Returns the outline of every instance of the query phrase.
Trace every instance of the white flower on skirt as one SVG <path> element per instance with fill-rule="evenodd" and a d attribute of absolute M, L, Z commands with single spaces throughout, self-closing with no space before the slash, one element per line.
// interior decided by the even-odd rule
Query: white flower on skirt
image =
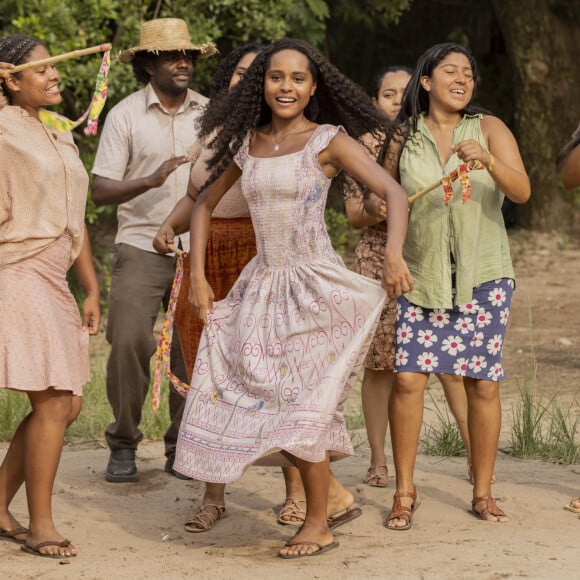
<path fill-rule="evenodd" d="M 483 369 L 487 368 L 487 362 L 483 356 L 473 356 L 469 363 L 469 368 L 475 373 L 479 373 Z"/>
<path fill-rule="evenodd" d="M 457 359 L 454 363 L 453 367 L 456 375 L 465 375 L 466 372 L 468 368 L 468 359 L 462 357 Z"/>
<path fill-rule="evenodd" d="M 425 347 L 428 348 L 432 346 L 438 339 L 436 335 L 429 331 L 419 330 L 418 335 L 417 341 Z"/>
<path fill-rule="evenodd" d="M 488 295 L 488 299 L 493 306 L 499 307 L 503 305 L 506 300 L 506 292 L 502 288 L 498 287 L 490 291 Z"/>
<path fill-rule="evenodd" d="M 454 325 L 454 329 L 462 334 L 466 334 L 474 330 L 475 326 L 471 318 L 469 317 L 457 318 L 456 324 Z"/>
<path fill-rule="evenodd" d="M 463 340 L 458 336 L 449 336 L 443 340 L 442 347 L 441 347 L 443 351 L 448 351 L 449 356 L 456 356 L 459 352 L 463 352 L 467 347 L 463 344 Z"/>
<path fill-rule="evenodd" d="M 503 342 L 501 335 L 497 334 L 493 338 L 488 340 L 487 346 L 486 347 L 489 354 L 495 355 L 501 350 Z"/>
<path fill-rule="evenodd" d="M 479 347 L 483 344 L 483 340 L 484 336 L 483 332 L 475 332 L 470 340 L 470 345 L 473 347 Z"/>
<path fill-rule="evenodd" d="M 502 368 L 500 364 L 498 363 L 497 363 L 492 366 L 487 374 L 488 377 L 492 379 L 494 378 L 498 378 L 503 377 L 504 373 Z"/>
<path fill-rule="evenodd" d="M 404 344 L 408 344 L 412 338 L 413 338 L 414 334 L 410 326 L 406 323 L 402 323 L 400 327 L 397 330 L 397 342 Z"/>
<path fill-rule="evenodd" d="M 450 316 L 444 309 L 433 309 L 429 314 L 429 322 L 436 328 L 442 328 L 448 324 Z"/>
<path fill-rule="evenodd" d="M 510 312 L 508 307 L 505 309 L 500 311 L 499 316 L 501 325 L 507 326 L 508 321 Z"/>
<path fill-rule="evenodd" d="M 409 353 L 401 347 L 400 346 L 397 350 L 396 355 L 396 364 L 399 365 L 405 365 L 408 363 L 408 359 Z"/>
<path fill-rule="evenodd" d="M 410 322 L 421 321 L 424 319 L 422 307 L 413 306 L 409 306 L 404 314 L 404 318 L 408 319 Z"/>
<path fill-rule="evenodd" d="M 481 309 L 478 313 L 476 318 L 477 322 L 477 326 L 478 328 L 482 328 L 490 324 L 492 320 L 492 314 L 489 312 L 484 311 L 486 310 Z"/>
<path fill-rule="evenodd" d="M 473 302 L 463 305 L 459 305 L 458 308 L 461 313 L 466 314 L 476 314 L 478 310 L 479 306 L 479 302 L 476 300 L 471 301 Z"/>
<path fill-rule="evenodd" d="M 438 365 L 438 357 L 431 352 L 425 352 L 418 356 L 417 362 L 423 372 L 432 372 Z"/>

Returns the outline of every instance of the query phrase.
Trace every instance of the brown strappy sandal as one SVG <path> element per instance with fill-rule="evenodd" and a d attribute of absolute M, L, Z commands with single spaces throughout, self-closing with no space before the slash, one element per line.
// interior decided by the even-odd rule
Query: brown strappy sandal
<path fill-rule="evenodd" d="M 409 530 L 412 526 L 413 520 L 413 513 L 419 508 L 420 503 L 417 497 L 416 487 L 413 492 L 401 492 L 397 491 L 394 495 L 394 501 L 392 509 L 385 521 L 385 527 L 390 530 L 399 531 Z M 397 519 L 403 519 L 406 523 L 406 525 L 400 527 L 388 526 L 388 522 Z M 414 499 L 411 507 L 402 505 L 400 499 L 403 497 L 408 497 Z"/>
<path fill-rule="evenodd" d="M 388 469 L 386 465 L 373 466 L 371 465 L 368 470 L 367 474 L 362 483 L 374 487 L 379 487 L 383 488 L 388 486 Z"/>
<path fill-rule="evenodd" d="M 184 525 L 185 531 L 192 533 L 199 533 L 209 531 L 219 519 L 225 517 L 226 508 L 223 506 L 219 506 L 212 504 L 206 504 L 201 506 L 189 516 Z"/>
<path fill-rule="evenodd" d="M 283 525 L 303 525 L 306 515 L 306 500 L 296 500 L 291 497 L 287 497 L 284 504 L 279 513 L 277 521 Z"/>
<path fill-rule="evenodd" d="M 495 523 L 506 523 L 499 520 L 488 520 L 488 516 L 491 515 L 498 518 L 501 517 L 508 517 L 496 504 L 491 496 L 485 495 L 474 498 L 471 503 L 472 506 L 471 513 L 481 520 L 488 521 Z M 485 507 L 480 511 L 475 510 L 475 505 L 481 502 L 485 502 Z"/>

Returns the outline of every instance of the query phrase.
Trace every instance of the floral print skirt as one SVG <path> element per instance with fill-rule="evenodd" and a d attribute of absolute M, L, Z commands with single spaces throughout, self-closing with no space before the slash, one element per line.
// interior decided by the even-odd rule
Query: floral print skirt
<path fill-rule="evenodd" d="M 512 279 L 504 278 L 498 280 L 486 282 L 474 288 L 471 303 L 457 306 L 452 309 L 429 309 L 412 304 L 403 296 L 399 298 L 397 307 L 395 372 L 438 373 L 465 376 L 477 379 L 500 381 L 505 377 L 501 362 L 503 345 L 515 283 Z"/>
<path fill-rule="evenodd" d="M 397 302 L 396 298 L 387 298 L 372 342 L 365 361 L 365 368 L 376 370 L 392 370 L 394 366 L 395 340 L 395 323 Z M 355 250 L 354 271 L 366 277 L 381 282 L 383 275 L 383 266 L 385 250 L 387 239 L 386 230 L 383 223 L 381 229 L 372 226 L 366 229 Z"/>

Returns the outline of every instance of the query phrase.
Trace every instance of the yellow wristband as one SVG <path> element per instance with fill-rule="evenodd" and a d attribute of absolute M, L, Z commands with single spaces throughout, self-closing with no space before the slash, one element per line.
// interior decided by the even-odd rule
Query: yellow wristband
<path fill-rule="evenodd" d="M 486 167 L 489 173 L 492 173 L 495 159 L 493 155 L 493 154 L 490 153 L 490 155 L 491 159 L 489 163 Z"/>

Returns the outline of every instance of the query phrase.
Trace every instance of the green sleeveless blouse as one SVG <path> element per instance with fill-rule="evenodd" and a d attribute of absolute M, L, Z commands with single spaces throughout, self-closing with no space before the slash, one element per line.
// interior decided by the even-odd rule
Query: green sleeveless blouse
<path fill-rule="evenodd" d="M 472 299 L 472 289 L 477 285 L 500 278 L 515 278 L 501 209 L 504 196 L 486 169 L 468 172 L 472 188 L 471 198 L 463 204 L 459 179 L 452 183 L 454 194 L 451 201 L 445 205 L 442 185 L 410 205 L 408 232 L 404 246 L 404 256 L 414 280 L 414 290 L 405 296 L 411 303 L 428 308 L 450 309 L 455 305 L 468 304 Z M 421 115 L 416 132 L 408 140 L 402 152 L 399 167 L 401 183 L 409 196 L 432 184 L 458 167 L 461 162 L 455 153 L 451 155 L 446 165 L 442 166 L 435 142 Z M 475 139 L 487 150 L 481 127 L 482 114 L 464 116 L 454 129 L 453 144 L 468 139 Z M 452 258 L 456 265 L 456 297 L 452 298 Z"/>

